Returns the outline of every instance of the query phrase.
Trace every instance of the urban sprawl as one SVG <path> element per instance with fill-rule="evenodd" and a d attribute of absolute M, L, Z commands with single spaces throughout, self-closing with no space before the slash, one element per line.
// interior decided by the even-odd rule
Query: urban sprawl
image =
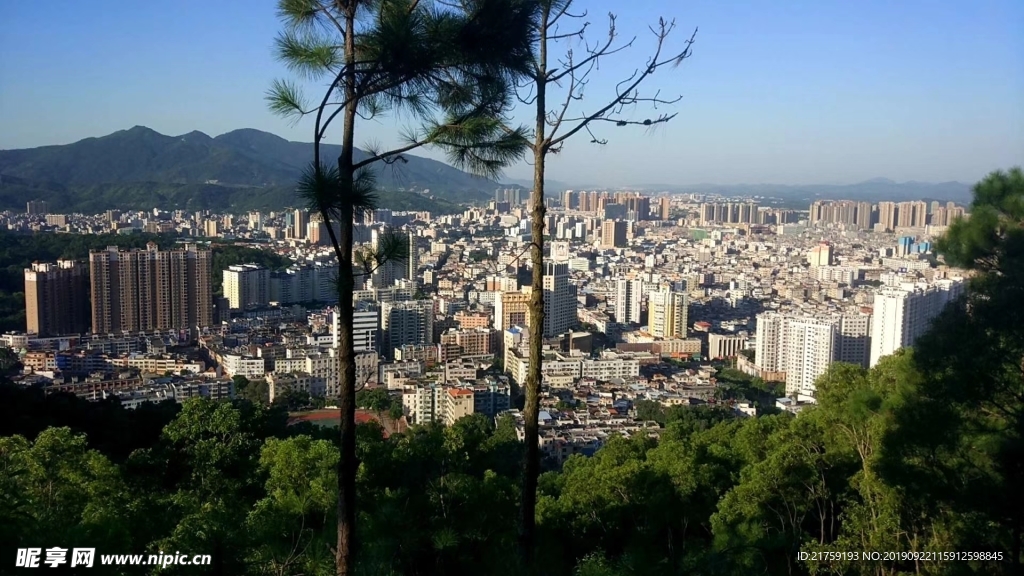
<path fill-rule="evenodd" d="M 834 361 L 873 367 L 881 358 L 913 343 L 945 305 L 964 290 L 964 273 L 944 266 L 933 254 L 931 241 L 965 210 L 955 203 L 815 200 L 807 211 L 776 208 L 767 199 L 567 190 L 549 201 L 544 284 L 544 347 L 541 445 L 548 458 L 560 463 L 573 453 L 592 454 L 611 436 L 658 429 L 635 409 L 641 401 L 668 406 L 721 403 L 746 416 L 770 409 L 796 412 L 815 401 L 815 382 Z M 338 393 L 336 260 L 324 223 L 304 209 L 235 215 L 185 211 L 109 212 L 99 215 L 51 214 L 45 202 L 29 202 L 25 214 L 1 214 L 0 221 L 11 232 L 82 234 L 149 232 L 178 236 L 175 248 L 95 249 L 86 261 L 37 262 L 25 271 L 26 331 L 3 334 L 1 344 L 16 351 L 24 367 L 18 382 L 95 400 L 114 397 L 131 409 L 141 403 L 194 397 L 233 398 L 238 377 L 267 384 L 268 400 L 296 390 L 331 405 Z M 362 276 L 354 295 L 357 376 L 361 386 L 384 388 L 401 400 L 403 423 L 452 422 L 468 414 L 513 415 L 523 432 L 515 397 L 527 371 L 530 284 L 528 190 L 498 189 L 493 201 L 452 216 L 378 209 L 356 225 L 356 242 L 373 247 L 389 230 L 408 235 L 409 253 Z M 223 269 L 219 294 L 214 291 L 213 252 L 221 241 L 270 251 L 293 262 L 280 270 L 244 262 Z M 774 384 L 770 403 L 729 399 L 719 391 L 724 369 Z"/>

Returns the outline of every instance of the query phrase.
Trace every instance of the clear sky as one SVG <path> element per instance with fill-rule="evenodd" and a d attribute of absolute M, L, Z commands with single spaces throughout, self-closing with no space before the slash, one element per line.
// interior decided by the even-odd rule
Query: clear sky
<path fill-rule="evenodd" d="M 619 27 L 623 36 L 639 35 L 635 49 L 604 63 L 586 94 L 594 103 L 643 58 L 650 46 L 645 27 L 662 15 L 677 19 L 676 46 L 699 25 L 693 56 L 677 69 L 654 77 L 650 86 L 683 96 L 676 119 L 655 133 L 598 125 L 610 143 L 598 148 L 582 134 L 549 164 L 549 178 L 576 183 L 624 184 L 765 183 L 850 183 L 880 176 L 900 180 L 974 182 L 991 170 L 1024 163 L 1024 0 L 635 0 L 626 3 L 603 0 L 580 0 L 599 34 L 608 10 L 621 9 Z M 143 124 L 167 135 L 199 130 L 214 136 L 243 126 L 269 131 L 293 140 L 311 141 L 309 124 L 294 126 L 268 113 L 262 96 L 273 78 L 288 75 L 272 58 L 271 44 L 278 27 L 274 0 L 177 0 L 156 3 L 124 0 L 0 1 L 0 149 L 67 143 Z M 360 127 L 361 140 L 395 141 L 396 123 L 387 120 Z M 532 169 L 524 164 L 508 170 L 509 177 L 526 177 Z"/>

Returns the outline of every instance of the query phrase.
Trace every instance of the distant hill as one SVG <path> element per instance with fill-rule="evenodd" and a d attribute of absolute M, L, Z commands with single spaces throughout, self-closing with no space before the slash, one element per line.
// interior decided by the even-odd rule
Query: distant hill
<path fill-rule="evenodd" d="M 112 208 L 152 208 L 227 209 L 281 208 L 297 204 L 293 185 L 312 157 L 312 144 L 288 141 L 278 136 L 252 129 L 239 129 L 214 138 L 197 131 L 179 136 L 166 136 L 146 127 L 139 126 L 97 138 L 89 138 L 67 145 L 0 151 L 0 209 L 24 210 L 25 202 L 35 199 L 48 200 L 55 211 L 96 212 Z M 498 183 L 471 175 L 437 161 L 407 154 L 407 162 L 378 168 L 378 185 L 389 200 L 423 210 L 434 201 L 451 209 L 453 202 L 483 201 L 491 198 Z M 339 145 L 325 145 L 322 150 L 325 158 L 336 158 L 341 150 Z M 356 149 L 356 161 L 366 157 L 366 152 Z"/>

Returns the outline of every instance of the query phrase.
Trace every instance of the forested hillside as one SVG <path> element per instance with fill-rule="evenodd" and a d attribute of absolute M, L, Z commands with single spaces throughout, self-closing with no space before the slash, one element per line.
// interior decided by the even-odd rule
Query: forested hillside
<path fill-rule="evenodd" d="M 98 213 L 111 208 L 235 211 L 279 209 L 299 204 L 294 185 L 311 156 L 312 144 L 288 141 L 272 134 L 251 129 L 236 130 L 213 138 L 199 132 L 167 137 L 141 125 L 104 136 L 64 145 L 14 150 L 0 150 L 0 210 L 23 210 L 28 200 L 47 200 L 55 212 Z M 404 162 L 377 170 L 377 185 L 390 202 L 382 204 L 397 210 L 452 211 L 454 203 L 489 200 L 498 183 L 469 175 L 441 162 L 407 154 Z M 338 156 L 339 146 L 325 144 L 325 154 Z M 367 153 L 357 150 L 357 160 Z"/>

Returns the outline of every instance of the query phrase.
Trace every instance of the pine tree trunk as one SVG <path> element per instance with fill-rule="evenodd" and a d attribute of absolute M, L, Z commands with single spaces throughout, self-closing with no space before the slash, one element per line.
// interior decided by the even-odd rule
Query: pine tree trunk
<path fill-rule="evenodd" d="M 530 316 L 529 337 L 529 362 L 525 388 L 526 396 L 524 408 L 524 472 L 521 505 L 520 545 L 522 558 L 529 573 L 534 573 L 534 561 L 537 489 L 540 466 L 539 437 L 539 398 L 542 369 L 542 353 L 544 322 L 544 294 L 543 289 L 544 263 L 543 259 L 545 207 L 544 198 L 544 181 L 546 153 L 545 137 L 546 101 L 546 81 L 537 81 L 535 142 L 534 147 L 534 184 L 531 199 L 531 233 L 532 291 L 529 307 Z M 547 30 L 542 24 L 539 61 L 542 78 L 546 71 L 546 43 L 543 39 Z"/>
<path fill-rule="evenodd" d="M 351 204 L 343 203 L 340 217 L 338 287 L 339 292 L 338 315 L 338 358 L 340 382 L 339 398 L 340 418 L 340 455 L 338 471 L 338 487 L 336 576 L 349 576 L 355 573 L 356 499 L 356 476 L 358 465 L 356 459 L 355 372 L 353 330 L 353 291 L 354 287 L 353 264 L 353 238 L 354 212 Z M 347 103 L 344 115 L 342 151 L 338 161 L 343 194 L 351 194 L 354 183 L 354 132 L 357 102 L 355 98 L 356 79 L 353 64 L 355 60 L 354 33 L 355 10 L 353 6 L 346 19 L 345 60 L 348 69 L 345 80 L 345 99 Z"/>

